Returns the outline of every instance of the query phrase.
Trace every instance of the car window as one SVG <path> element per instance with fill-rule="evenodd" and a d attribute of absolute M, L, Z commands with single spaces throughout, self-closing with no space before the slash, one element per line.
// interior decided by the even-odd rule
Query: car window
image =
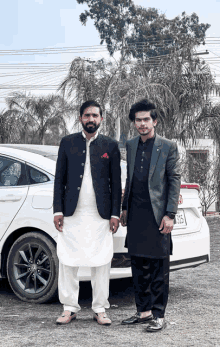
<path fill-rule="evenodd" d="M 25 166 L 23 163 L 10 159 L 3 157 L 0 156 L 0 187 L 3 186 L 17 186 L 26 185 L 27 183 L 27 179 L 26 175 Z"/>
<path fill-rule="evenodd" d="M 43 183 L 49 181 L 49 179 L 47 175 L 43 173 L 38 170 L 27 165 L 27 168 L 28 176 L 30 184 L 36 184 Z"/>

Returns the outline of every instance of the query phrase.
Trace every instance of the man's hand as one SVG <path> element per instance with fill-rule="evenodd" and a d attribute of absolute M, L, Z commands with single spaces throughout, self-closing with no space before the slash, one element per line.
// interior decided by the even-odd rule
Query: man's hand
<path fill-rule="evenodd" d="M 119 225 L 119 220 L 116 218 L 112 217 L 110 220 L 110 230 L 113 234 L 117 232 Z"/>
<path fill-rule="evenodd" d="M 164 216 L 162 220 L 159 228 L 160 232 L 164 234 L 168 234 L 172 231 L 174 222 L 175 221 L 167 216 Z"/>
<path fill-rule="evenodd" d="M 123 210 L 121 215 L 120 218 L 120 222 L 123 227 L 126 226 L 127 226 L 127 211 L 125 210 Z"/>
<path fill-rule="evenodd" d="M 62 232 L 63 230 L 62 231 L 63 227 L 63 222 L 64 218 L 63 215 L 56 215 L 58 216 L 54 216 L 54 224 L 56 228 L 59 232 Z"/>

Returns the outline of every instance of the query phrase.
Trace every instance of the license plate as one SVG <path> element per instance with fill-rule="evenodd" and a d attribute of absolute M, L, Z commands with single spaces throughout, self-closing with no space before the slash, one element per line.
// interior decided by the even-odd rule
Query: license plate
<path fill-rule="evenodd" d="M 178 210 L 176 215 L 174 221 L 175 226 L 186 226 L 186 221 L 184 211 L 185 210 L 181 209 L 179 210 Z"/>

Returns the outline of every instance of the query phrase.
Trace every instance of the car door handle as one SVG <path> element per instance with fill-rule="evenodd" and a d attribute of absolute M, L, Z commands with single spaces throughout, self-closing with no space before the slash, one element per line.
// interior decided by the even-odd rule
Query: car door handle
<path fill-rule="evenodd" d="M 11 202 L 15 201 L 18 201 L 22 199 L 22 196 L 15 195 L 11 194 L 5 196 L 1 198 L 0 197 L 0 201 L 2 202 L 13 201 Z"/>

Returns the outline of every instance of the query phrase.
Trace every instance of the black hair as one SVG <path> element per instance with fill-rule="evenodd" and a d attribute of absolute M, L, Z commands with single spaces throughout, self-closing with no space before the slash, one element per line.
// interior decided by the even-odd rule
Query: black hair
<path fill-rule="evenodd" d="M 157 115 L 156 108 L 155 104 L 152 103 L 146 99 L 144 99 L 132 105 L 129 114 L 129 119 L 134 122 L 135 120 L 135 113 L 142 111 L 150 111 L 151 118 L 154 120 L 158 119 L 157 118 Z"/>
<path fill-rule="evenodd" d="M 81 118 L 85 109 L 91 106 L 98 107 L 100 111 L 100 115 L 102 118 L 102 111 L 101 107 L 96 101 L 92 100 L 89 100 L 85 102 L 81 105 L 80 110 L 80 116 Z"/>

